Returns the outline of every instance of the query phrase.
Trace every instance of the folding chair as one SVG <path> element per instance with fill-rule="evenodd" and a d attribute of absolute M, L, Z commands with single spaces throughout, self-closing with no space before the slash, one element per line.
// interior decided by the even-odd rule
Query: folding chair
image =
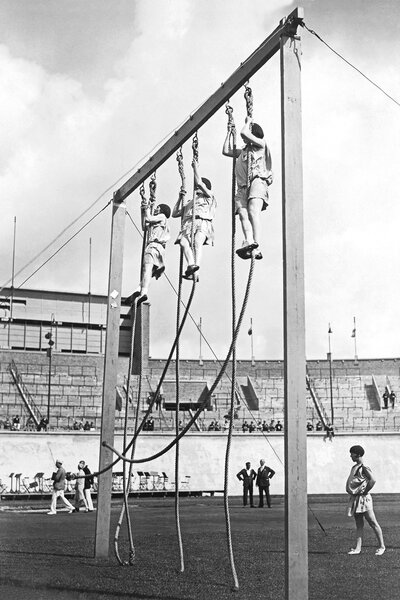
<path fill-rule="evenodd" d="M 151 478 L 150 472 L 144 472 L 144 476 L 146 477 L 146 489 L 148 490 L 150 489 L 149 485 L 150 481 L 150 476 Z"/>
<path fill-rule="evenodd" d="M 153 490 L 157 490 L 159 486 L 159 473 L 154 471 L 150 472 L 150 474 L 152 480 L 152 488 Z"/>
<path fill-rule="evenodd" d="M 144 472 L 140 471 L 137 471 L 137 474 L 139 478 L 139 490 L 147 490 L 147 478 Z"/>
<path fill-rule="evenodd" d="M 184 481 L 181 481 L 181 489 L 190 489 L 190 480 L 191 476 L 186 475 Z"/>
<path fill-rule="evenodd" d="M 43 480 L 44 474 L 43 472 L 39 472 L 35 474 L 34 479 L 37 483 L 37 492 L 43 492 L 44 482 L 44 478 Z"/>
<path fill-rule="evenodd" d="M 122 491 L 123 489 L 123 472 L 114 472 L 112 475 L 112 490 L 115 491 Z"/>
<path fill-rule="evenodd" d="M 21 479 L 22 473 L 17 473 L 19 474 L 15 474 L 15 493 L 21 493 Z"/>
<path fill-rule="evenodd" d="M 30 479 L 28 476 L 24 476 L 21 481 L 22 485 L 22 491 L 25 492 L 25 491 L 29 493 L 30 493 L 29 485 L 30 483 Z M 36 483 L 35 485 L 37 485 Z"/>
<path fill-rule="evenodd" d="M 52 492 L 53 490 L 53 482 L 52 478 L 45 478 L 43 481 L 43 491 L 46 492 Z"/>
<path fill-rule="evenodd" d="M 162 489 L 165 490 L 167 489 L 166 485 L 169 480 L 169 479 L 166 473 L 164 472 L 162 472 L 162 482 L 163 486 Z"/>

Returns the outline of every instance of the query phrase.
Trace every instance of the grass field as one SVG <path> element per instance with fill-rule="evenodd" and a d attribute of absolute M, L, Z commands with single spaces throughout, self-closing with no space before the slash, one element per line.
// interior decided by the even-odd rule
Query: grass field
<path fill-rule="evenodd" d="M 239 592 L 232 592 L 233 581 L 228 558 L 223 502 L 221 497 L 189 497 L 181 500 L 181 524 L 186 570 L 180 574 L 173 498 L 133 499 L 131 511 L 136 551 L 135 566 L 119 567 L 114 556 L 113 539 L 120 506 L 113 503 L 110 560 L 97 562 L 93 557 L 95 525 L 95 513 L 68 514 L 60 510 L 56 516 L 47 516 L 48 505 L 31 501 L 0 505 L 0 598 L 7 600 L 133 600 L 246 599 L 251 600 L 266 599 L 283 600 L 285 596 L 284 575 L 284 506 L 282 498 L 275 498 L 272 509 L 242 508 L 240 498 L 231 498 L 230 505 L 234 555 L 240 586 Z M 326 531 L 321 530 L 313 514 L 309 511 L 309 599 L 314 600 L 345 600 L 352 598 L 371 600 L 394 600 L 400 597 L 400 498 L 394 495 L 386 496 L 375 495 L 374 500 L 376 515 L 383 529 L 387 550 L 382 557 L 374 557 L 376 540 L 368 525 L 365 534 L 363 553 L 358 556 L 348 556 L 347 552 L 354 541 L 354 522 L 345 515 L 346 497 L 321 497 L 309 499 L 309 506 Z M 122 558 L 127 559 L 126 530 L 124 526 L 121 547 Z"/>

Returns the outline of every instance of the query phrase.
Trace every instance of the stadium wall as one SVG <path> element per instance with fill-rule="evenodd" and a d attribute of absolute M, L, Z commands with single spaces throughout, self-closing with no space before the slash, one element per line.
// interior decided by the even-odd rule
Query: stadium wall
<path fill-rule="evenodd" d="M 332 442 L 325 440 L 323 434 L 311 433 L 307 437 L 308 471 L 308 493 L 313 494 L 331 494 L 344 493 L 346 480 L 352 465 L 349 455 L 349 448 L 355 444 L 360 444 L 366 449 L 365 464 L 371 467 L 377 481 L 374 491 L 378 493 L 400 493 L 400 463 L 397 459 L 400 446 L 400 433 L 380 433 L 337 434 Z M 44 472 L 46 477 L 50 477 L 54 469 L 54 461 L 57 457 L 62 460 L 67 471 L 74 471 L 79 460 L 85 459 L 93 472 L 98 466 L 100 435 L 96 432 L 58 433 L 10 432 L 1 430 L 0 435 L 0 478 L 5 484 L 10 484 L 9 473 L 21 473 L 32 480 L 36 472 Z M 190 432 L 181 440 L 180 449 L 181 480 L 184 481 L 186 475 L 190 475 L 190 490 L 223 491 L 224 465 L 227 438 L 227 434 Z M 249 459 L 255 469 L 258 465 L 260 458 L 264 458 L 269 466 L 277 472 L 271 484 L 271 494 L 284 494 L 284 436 L 277 433 L 266 435 L 255 434 L 234 434 L 231 448 L 230 461 L 229 495 L 240 495 L 243 490 L 235 475 Z M 137 440 L 136 458 L 149 457 L 159 451 L 174 439 L 173 434 L 155 433 L 142 433 Z M 169 482 L 173 482 L 175 452 L 172 448 L 168 453 L 151 462 L 138 463 L 133 470 L 166 472 Z M 115 439 L 115 447 L 121 451 L 123 436 L 118 434 Z M 120 461 L 113 470 L 121 472 L 122 466 Z"/>

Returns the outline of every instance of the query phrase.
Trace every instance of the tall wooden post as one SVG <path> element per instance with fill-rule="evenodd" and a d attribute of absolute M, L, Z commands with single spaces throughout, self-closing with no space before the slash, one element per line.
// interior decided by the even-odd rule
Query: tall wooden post
<path fill-rule="evenodd" d="M 305 334 L 304 267 L 303 202 L 301 105 L 301 48 L 300 39 L 295 33 L 299 21 L 295 21 L 293 30 L 289 25 L 282 36 L 280 49 L 281 61 L 282 143 L 283 245 L 284 271 L 284 322 L 285 404 L 285 488 L 286 596 L 287 600 L 306 600 L 308 596 L 308 547 L 307 514 L 306 421 L 306 379 Z"/>
<path fill-rule="evenodd" d="M 106 338 L 103 384 L 102 415 L 100 454 L 99 467 L 100 471 L 114 460 L 114 454 L 102 445 L 102 441 L 107 441 L 110 445 L 114 445 L 115 410 L 118 363 L 119 335 L 124 242 L 126 207 L 124 203 L 116 200 L 114 195 L 112 219 L 109 277 Z M 99 476 L 97 504 L 95 542 L 95 558 L 108 558 L 109 554 L 112 478 L 112 468 Z"/>

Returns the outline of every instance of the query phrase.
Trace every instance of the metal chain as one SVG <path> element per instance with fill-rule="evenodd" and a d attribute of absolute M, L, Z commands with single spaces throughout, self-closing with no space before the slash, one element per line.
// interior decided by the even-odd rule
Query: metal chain
<path fill-rule="evenodd" d="M 197 131 L 194 135 L 192 142 L 193 157 L 193 161 L 194 159 L 197 163 L 199 157 L 198 144 L 198 138 Z"/>
<path fill-rule="evenodd" d="M 246 83 L 245 85 L 245 90 L 244 97 L 246 101 L 247 116 L 251 118 L 253 117 L 253 99 L 252 90 Z"/>
<path fill-rule="evenodd" d="M 156 177 L 156 172 L 154 172 L 151 177 L 151 179 L 149 185 L 150 195 L 149 202 L 151 207 L 153 207 L 155 203 L 156 199 L 156 190 L 157 186 Z"/>
<path fill-rule="evenodd" d="M 226 104 L 225 113 L 226 113 L 228 117 L 228 121 L 227 128 L 231 138 L 233 147 L 236 147 L 236 128 L 233 117 L 233 109 L 231 105 L 230 106 L 229 101 L 227 101 Z"/>
<path fill-rule="evenodd" d="M 178 169 L 182 184 L 181 185 L 181 192 L 185 192 L 186 190 L 186 179 L 184 171 L 184 166 L 182 148 L 183 147 L 179 148 L 176 154 L 176 159 L 178 163 Z"/>

